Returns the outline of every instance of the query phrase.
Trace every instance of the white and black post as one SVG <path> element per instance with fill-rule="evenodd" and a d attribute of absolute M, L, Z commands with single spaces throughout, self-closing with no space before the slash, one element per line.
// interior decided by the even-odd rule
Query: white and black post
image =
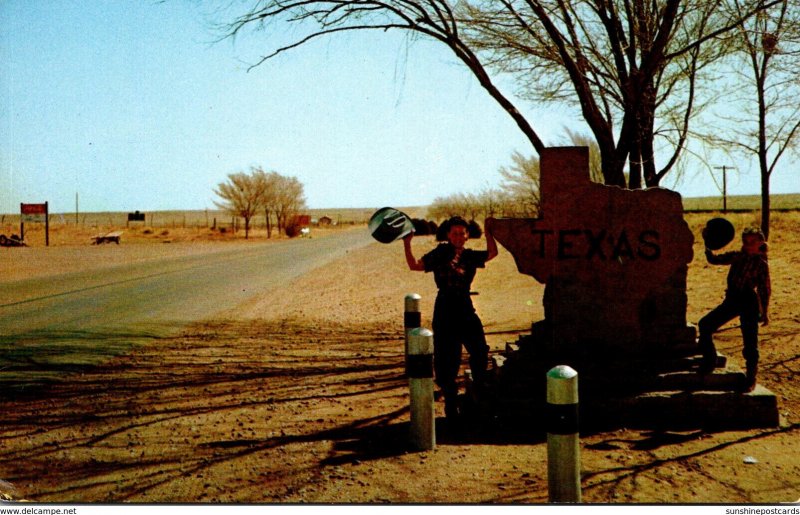
<path fill-rule="evenodd" d="M 421 314 L 420 307 L 421 295 L 414 293 L 410 293 L 405 296 L 404 304 L 405 308 L 404 315 L 405 341 L 405 353 L 408 354 L 408 344 L 410 332 L 413 329 L 421 327 Z"/>
<path fill-rule="evenodd" d="M 435 446 L 435 422 L 434 399 L 433 370 L 433 334 L 430 330 L 423 328 L 415 328 L 410 331 L 408 342 L 408 351 L 406 357 L 406 371 L 409 379 L 411 427 L 411 443 L 416 450 L 432 450 Z"/>
<path fill-rule="evenodd" d="M 553 503 L 581 503 L 579 428 L 578 419 L 578 373 L 569 366 L 562 365 L 552 368 L 547 374 L 547 420 L 548 481 L 549 501 Z"/>

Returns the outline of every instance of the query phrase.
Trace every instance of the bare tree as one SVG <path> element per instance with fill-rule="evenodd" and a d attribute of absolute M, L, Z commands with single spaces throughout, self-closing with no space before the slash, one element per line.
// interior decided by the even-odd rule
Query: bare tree
<path fill-rule="evenodd" d="M 508 198 L 502 190 L 495 188 L 485 187 L 477 196 L 477 200 L 480 206 L 480 211 L 484 219 L 488 217 L 495 217 L 503 213 L 504 203 Z"/>
<path fill-rule="evenodd" d="M 277 55 L 300 46 L 319 37 L 350 31 L 374 30 L 384 32 L 390 30 L 405 30 L 411 35 L 427 37 L 444 44 L 470 69 L 481 85 L 513 119 L 539 153 L 545 146 L 528 121 L 506 95 L 499 90 L 477 55 L 462 37 L 459 15 L 461 9 L 455 7 L 447 0 L 267 0 L 256 2 L 255 7 L 222 27 L 226 37 L 235 37 L 247 28 L 266 30 L 273 24 L 290 24 L 300 31 L 293 42 L 275 49 L 252 66 L 257 66 Z"/>
<path fill-rule="evenodd" d="M 222 202 L 213 202 L 220 208 L 235 216 L 243 218 L 245 222 L 245 239 L 249 238 L 250 221 L 261 207 L 263 203 L 264 193 L 254 175 L 241 172 L 229 174 L 227 182 L 220 183 L 214 191 L 222 200 Z"/>
<path fill-rule="evenodd" d="M 493 56 L 486 66 L 517 77 L 523 93 L 530 99 L 543 102 L 571 102 L 579 108 L 600 148 L 604 178 L 607 184 L 626 186 L 624 167 L 628 164 L 630 179 L 627 184 L 633 188 L 657 185 L 678 160 L 686 142 L 690 122 L 697 112 L 716 92 L 706 87 L 707 98 L 698 99 L 701 72 L 729 50 L 722 37 L 731 33 L 740 21 L 763 7 L 761 0 L 755 0 L 741 13 L 732 10 L 728 0 L 653 0 L 649 2 L 620 0 L 489 0 L 471 5 L 469 20 L 477 29 L 469 41 L 474 47 Z M 660 145 L 672 153 L 661 170 L 656 167 L 656 149 Z"/>
<path fill-rule="evenodd" d="M 263 191 L 262 204 L 261 208 L 263 208 L 265 216 L 265 221 L 267 232 L 267 237 L 271 239 L 272 231 L 272 216 L 277 212 L 277 204 L 279 185 L 281 181 L 281 177 L 277 172 L 273 171 L 268 173 L 259 167 L 253 170 L 254 177 L 259 189 Z"/>
<path fill-rule="evenodd" d="M 540 178 L 539 159 L 535 156 L 526 157 L 521 152 L 514 152 L 511 157 L 512 163 L 509 167 L 501 167 L 499 171 L 502 181 L 499 189 L 487 187 L 477 194 L 457 193 L 435 199 L 427 212 L 429 217 L 440 219 L 456 215 L 475 220 L 480 216 L 509 216 L 532 217 L 538 216 L 540 204 Z M 596 182 L 603 182 L 598 145 L 591 137 L 566 129 L 566 138 L 572 145 L 588 147 L 590 156 L 590 179 Z"/>
<path fill-rule="evenodd" d="M 599 146 L 595 140 L 591 137 L 572 130 L 568 128 L 565 128 L 568 143 L 574 146 L 579 146 L 588 147 L 589 151 L 589 174 L 591 182 L 603 183 L 602 163 Z"/>
<path fill-rule="evenodd" d="M 427 216 L 430 218 L 440 220 L 455 216 L 467 217 L 470 209 L 469 202 L 469 196 L 464 193 L 456 193 L 446 196 L 440 197 L 436 197 L 428 208 Z"/>
<path fill-rule="evenodd" d="M 538 101 L 572 102 L 579 107 L 599 146 L 605 183 L 634 187 L 657 185 L 679 158 L 686 141 L 690 121 L 702 103 L 698 101 L 698 73 L 727 50 L 721 39 L 752 14 L 778 0 L 750 0 L 743 10 L 732 10 L 729 0 L 544 0 L 467 0 L 451 3 L 447 0 L 264 0 L 226 26 L 226 35 L 235 37 L 246 28 L 267 29 L 274 24 L 290 24 L 300 32 L 296 39 L 264 56 L 258 63 L 320 37 L 355 30 L 406 30 L 410 34 L 428 37 L 445 44 L 473 73 L 481 85 L 508 112 L 539 153 L 545 146 L 530 123 L 492 81 L 490 69 L 518 77 L 522 90 Z M 656 135 L 660 135 L 673 152 L 659 171 L 656 166 Z M 626 181 L 624 167 L 629 164 L 630 180 Z"/>
<path fill-rule="evenodd" d="M 736 81 L 747 86 L 733 89 L 729 98 L 729 103 L 738 107 L 725 117 L 726 124 L 717 133 L 716 142 L 728 148 L 736 149 L 747 157 L 756 156 L 760 175 L 761 193 L 761 228 L 768 238 L 770 227 L 770 179 L 780 160 L 789 151 L 796 151 L 800 129 L 800 81 L 800 3 L 796 0 L 781 0 L 781 2 L 742 23 L 738 31 L 739 56 L 744 60 L 736 60 L 731 68 Z M 746 9 L 737 0 L 736 6 L 738 10 Z"/>
<path fill-rule="evenodd" d="M 497 216 L 516 216 L 520 212 L 516 209 L 517 199 L 511 198 L 506 192 L 496 188 L 487 187 L 477 194 L 463 193 L 458 193 L 434 199 L 427 212 L 428 217 L 435 220 L 441 220 L 456 216 L 460 216 L 468 220 L 476 220 Z"/>
<path fill-rule="evenodd" d="M 284 230 L 285 233 L 287 221 L 293 216 L 306 207 L 303 184 L 295 177 L 278 175 L 278 179 L 276 185 L 274 200 L 274 210 L 277 220 L 279 231 Z"/>
<path fill-rule="evenodd" d="M 501 187 L 517 206 L 517 213 L 524 217 L 534 217 L 538 215 L 541 201 L 540 194 L 540 167 L 539 160 L 536 156 L 526 157 L 515 151 L 511 158 L 514 163 L 508 167 L 500 167 L 499 172 L 503 180 Z"/>
<path fill-rule="evenodd" d="M 271 219 L 274 214 L 278 227 L 278 231 L 285 230 L 287 220 L 306 207 L 303 184 L 295 177 L 284 176 L 274 171 L 266 172 L 260 167 L 252 167 L 250 174 L 240 173 L 228 174 L 228 182 L 220 183 L 214 191 L 224 202 L 214 202 L 219 207 L 245 220 L 245 238 L 249 237 L 250 222 L 255 215 L 263 210 L 266 218 L 268 237 L 271 237 Z"/>

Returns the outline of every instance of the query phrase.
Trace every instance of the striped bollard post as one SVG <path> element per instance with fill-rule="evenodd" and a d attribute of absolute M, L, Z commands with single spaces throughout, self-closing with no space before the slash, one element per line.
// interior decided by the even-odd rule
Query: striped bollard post
<path fill-rule="evenodd" d="M 405 296 L 404 304 L 405 308 L 404 315 L 405 341 L 405 353 L 408 354 L 408 345 L 410 330 L 421 327 L 421 316 L 420 305 L 421 295 L 414 293 L 410 293 Z"/>
<path fill-rule="evenodd" d="M 578 425 L 578 373 L 569 366 L 561 365 L 553 368 L 547 373 L 547 420 L 548 482 L 549 501 L 553 503 L 581 503 L 579 430 Z"/>
<path fill-rule="evenodd" d="M 409 379 L 411 426 L 411 443 L 416 450 L 432 450 L 435 446 L 435 422 L 434 399 L 433 370 L 433 334 L 430 330 L 423 328 L 416 328 L 410 331 L 406 361 L 407 375 Z"/>

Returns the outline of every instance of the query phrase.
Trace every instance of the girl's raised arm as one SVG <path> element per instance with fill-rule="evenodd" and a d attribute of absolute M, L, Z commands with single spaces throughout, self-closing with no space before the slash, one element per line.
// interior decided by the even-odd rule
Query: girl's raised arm
<path fill-rule="evenodd" d="M 409 233 L 408 235 L 403 238 L 404 250 L 407 263 L 410 270 L 415 271 L 424 271 L 425 269 L 424 263 L 420 260 L 418 260 L 414 257 L 411 246 L 411 242 L 413 238 L 413 233 Z"/>

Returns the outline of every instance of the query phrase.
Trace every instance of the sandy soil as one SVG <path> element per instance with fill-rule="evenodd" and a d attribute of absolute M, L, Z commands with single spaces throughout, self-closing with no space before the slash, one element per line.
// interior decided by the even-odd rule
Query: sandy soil
<path fill-rule="evenodd" d="M 0 281 L 11 281 L 114 266 L 181 256 L 199 255 L 225 251 L 257 243 L 277 244 L 287 239 L 273 231 L 271 238 L 266 239 L 266 230 L 253 230 L 246 240 L 243 231 L 222 233 L 211 229 L 197 228 L 99 227 L 77 227 L 65 224 L 55 225 L 50 228 L 50 245 L 46 246 L 45 232 L 40 223 L 26 229 L 25 240 L 28 246 L 15 248 L 0 248 Z M 121 244 L 110 243 L 92 244 L 93 236 L 121 231 Z M 313 237 L 329 237 L 350 227 L 336 228 L 314 228 Z M 0 225 L 0 234 L 19 234 L 19 226 Z"/>
<path fill-rule="evenodd" d="M 435 289 L 431 276 L 405 270 L 401 246 L 374 244 L 286 285 L 285 292 L 264 296 L 244 307 L 236 320 L 211 320 L 189 328 L 179 337 L 161 340 L 98 367 L 67 376 L 64 381 L 43 391 L 20 392 L 0 398 L 4 421 L 0 429 L 0 480 L 0 492 L 18 498 L 64 502 L 152 502 L 541 503 L 547 501 L 546 445 L 539 435 L 474 426 L 455 433 L 437 427 L 437 448 L 430 452 L 412 452 L 408 444 L 408 394 L 403 372 L 402 309 L 406 292 L 422 294 L 423 325 L 429 325 Z M 581 435 L 583 501 L 598 503 L 774 503 L 800 500 L 800 347 L 796 273 L 800 267 L 800 215 L 776 215 L 770 253 L 774 289 L 770 325 L 762 330 L 760 382 L 779 395 L 782 426 L 772 429 L 725 432 L 620 430 Z M 475 301 L 494 353 L 540 318 L 542 286 L 517 273 L 508 252 L 502 254 L 477 276 Z M 706 265 L 699 244 L 689 275 L 689 320 L 695 322 L 722 299 L 726 269 Z M 741 365 L 739 329 L 732 324 L 717 339 L 719 349 L 733 362 Z M 5 272 L 20 264 L 11 252 L 30 251 L 27 261 L 43 249 L 1 249 L 0 264 Z M 69 259 L 82 261 L 100 248 L 81 247 Z M 435 244 L 430 238 L 415 238 L 418 255 Z M 140 252 L 123 243 L 107 252 Z M 689 218 L 696 235 L 706 217 Z M 732 217 L 739 227 L 750 216 Z"/>

